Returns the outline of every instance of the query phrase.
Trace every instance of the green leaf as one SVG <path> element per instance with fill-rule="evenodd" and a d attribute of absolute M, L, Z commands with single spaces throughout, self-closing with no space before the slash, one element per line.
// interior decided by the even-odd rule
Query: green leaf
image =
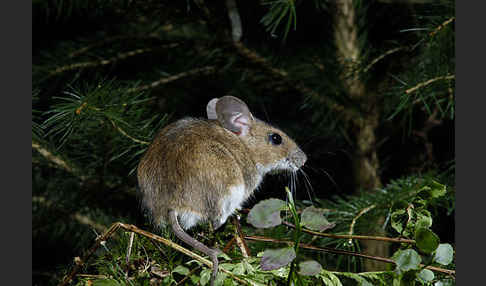
<path fill-rule="evenodd" d="M 284 201 L 277 199 L 268 199 L 260 202 L 255 205 L 250 211 L 247 218 L 247 222 L 255 227 L 260 228 L 267 228 L 275 226 L 282 224 L 281 223 L 280 211 L 286 208 L 286 204 Z"/>
<path fill-rule="evenodd" d="M 434 286 L 451 286 L 455 285 L 453 280 L 451 279 L 442 279 L 444 280 L 440 280 L 434 283 Z"/>
<path fill-rule="evenodd" d="M 453 259 L 453 249 L 451 245 L 447 243 L 438 245 L 434 258 L 434 262 L 436 262 L 443 265 L 447 265 L 451 263 Z"/>
<path fill-rule="evenodd" d="M 415 225 L 415 230 L 417 230 L 420 228 L 429 228 L 432 224 L 432 218 L 430 212 L 426 210 L 421 210 L 416 213 L 417 217 L 417 221 Z"/>
<path fill-rule="evenodd" d="M 432 253 L 435 249 L 436 250 L 439 244 L 439 237 L 433 232 L 427 228 L 418 228 L 415 233 L 415 238 L 417 247 L 422 251 L 428 254 Z"/>
<path fill-rule="evenodd" d="M 310 261 L 306 261 L 299 263 L 299 274 L 307 276 L 313 276 L 318 274 L 321 272 L 322 268 L 321 263 L 320 265 L 317 261 L 311 260 Z"/>
<path fill-rule="evenodd" d="M 274 249 L 269 249 L 265 250 L 260 263 L 261 269 L 266 271 L 269 270 L 273 270 L 288 265 L 294 258 L 295 260 L 296 255 L 295 251 L 293 247 L 286 247 L 288 248 Z"/>
<path fill-rule="evenodd" d="M 403 226 L 404 224 L 407 220 L 407 216 L 405 210 L 401 209 L 394 211 L 391 215 L 391 225 L 397 232 L 401 234 L 403 230 Z"/>
<path fill-rule="evenodd" d="M 430 183 L 431 191 L 430 189 L 430 194 L 432 197 L 433 198 L 437 198 L 446 194 L 446 186 L 435 181 L 433 181 Z"/>
<path fill-rule="evenodd" d="M 202 270 L 200 274 L 200 281 L 199 281 L 202 286 L 206 285 L 209 281 L 211 276 L 211 270 L 207 268 L 206 268 Z"/>
<path fill-rule="evenodd" d="M 232 271 L 233 274 L 237 275 L 241 275 L 245 274 L 245 265 L 244 267 L 243 263 L 240 263 L 236 264 Z"/>
<path fill-rule="evenodd" d="M 320 277 L 323 281 L 325 286 L 342 286 L 342 284 L 338 277 L 333 273 L 329 271 L 323 270 L 322 269 Z"/>
<path fill-rule="evenodd" d="M 400 250 L 394 253 L 393 258 L 392 256 L 393 261 L 395 261 L 397 268 L 400 272 L 403 271 L 403 272 L 411 270 L 418 269 L 421 262 L 421 258 L 420 256 L 415 250 L 411 249 L 408 249 L 404 250 Z"/>
<path fill-rule="evenodd" d="M 190 271 L 188 268 L 181 265 L 179 265 L 171 271 L 173 272 L 171 273 L 178 273 L 182 275 L 188 275 Z"/>
<path fill-rule="evenodd" d="M 327 211 L 323 209 L 311 206 L 306 208 L 305 208 L 301 215 L 301 224 L 312 230 L 322 232 L 335 226 L 335 223 L 328 222 L 324 215 Z"/>
<path fill-rule="evenodd" d="M 227 274 L 220 271 L 217 275 L 214 282 L 214 285 L 217 286 L 223 285 L 223 283 L 227 276 Z"/>
<path fill-rule="evenodd" d="M 418 278 L 422 280 L 424 282 L 429 282 L 433 280 L 435 276 L 434 277 L 434 273 L 430 270 L 428 269 L 424 269 L 418 274 Z"/>

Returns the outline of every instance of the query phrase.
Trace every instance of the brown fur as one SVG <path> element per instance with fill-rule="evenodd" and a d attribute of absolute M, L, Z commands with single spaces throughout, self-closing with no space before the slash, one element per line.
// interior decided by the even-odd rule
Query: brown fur
<path fill-rule="evenodd" d="M 257 163 L 265 166 L 289 156 L 293 150 L 298 150 L 297 145 L 286 135 L 281 131 L 259 120 L 254 120 L 249 132 L 249 136 L 240 137 L 224 128 L 215 120 L 185 118 L 171 124 L 161 130 L 143 157 L 138 167 L 138 176 L 141 189 L 143 193 L 143 204 L 151 213 L 153 221 L 157 226 L 168 221 L 168 210 L 173 209 L 179 211 L 191 211 L 201 216 L 203 220 L 211 220 L 216 226 L 219 215 L 219 202 L 221 198 L 227 195 L 230 187 L 244 184 L 247 191 L 246 197 L 250 196 L 260 182 L 262 178 L 256 167 Z M 283 139 L 281 145 L 276 146 L 271 144 L 268 139 L 269 133 L 279 132 Z"/>

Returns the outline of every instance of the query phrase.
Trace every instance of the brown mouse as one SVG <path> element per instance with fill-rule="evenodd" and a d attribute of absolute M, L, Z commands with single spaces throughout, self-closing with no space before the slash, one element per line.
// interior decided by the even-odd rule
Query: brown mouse
<path fill-rule="evenodd" d="M 149 211 L 153 223 L 158 226 L 170 225 L 177 237 L 210 257 L 213 263 L 213 271 L 211 277 L 212 286 L 218 271 L 217 249 L 211 249 L 190 236 L 185 231 L 201 222 L 211 222 L 215 230 L 219 228 L 252 194 L 267 173 L 278 171 L 296 172 L 307 160 L 305 153 L 283 131 L 255 118 L 242 100 L 232 96 L 211 99 L 207 105 L 207 113 L 208 119 L 184 118 L 168 125 L 159 132 L 140 161 L 137 173 L 142 199 L 142 205 Z"/>

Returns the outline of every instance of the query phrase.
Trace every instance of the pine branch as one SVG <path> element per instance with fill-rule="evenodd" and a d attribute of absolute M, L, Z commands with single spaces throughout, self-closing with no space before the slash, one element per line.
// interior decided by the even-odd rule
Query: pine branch
<path fill-rule="evenodd" d="M 431 32 L 428 34 L 432 37 L 447 25 L 451 23 L 451 22 L 455 20 L 455 17 L 451 17 L 451 18 L 447 20 L 444 22 Z"/>
<path fill-rule="evenodd" d="M 63 213 L 69 218 L 74 220 L 81 224 L 86 225 L 98 231 L 102 232 L 106 231 L 106 227 L 94 221 L 90 218 L 89 217 L 78 212 L 73 213 L 69 211 L 65 210 L 59 208 L 56 203 L 49 200 L 44 197 L 40 196 L 33 196 L 32 198 L 32 202 L 38 203 L 42 205 L 46 208 L 50 208 L 53 207 Z"/>
<path fill-rule="evenodd" d="M 111 119 L 108 120 L 112 123 L 112 124 L 114 128 L 124 136 L 130 139 L 136 143 L 143 145 L 148 145 L 151 143 L 149 142 L 137 139 L 131 136 L 125 132 L 125 131 L 115 124 L 115 122 Z"/>
<path fill-rule="evenodd" d="M 387 56 L 395 53 L 400 51 L 410 49 L 407 47 L 396 47 L 398 48 L 391 49 L 387 51 L 381 55 L 374 59 L 365 67 L 364 72 L 370 71 L 369 70 L 370 68 L 378 62 L 383 59 Z"/>
<path fill-rule="evenodd" d="M 427 80 L 427 81 L 420 83 L 413 87 L 406 90 L 405 93 L 408 94 L 414 92 L 419 89 L 429 85 L 437 81 L 442 80 L 451 80 L 455 79 L 455 75 L 448 75 L 446 76 L 442 76 Z"/>
<path fill-rule="evenodd" d="M 123 53 L 119 53 L 119 54 L 113 57 L 96 61 L 83 62 L 77 63 L 72 64 L 59 67 L 49 72 L 48 77 L 52 77 L 65 72 L 83 68 L 102 66 L 109 65 L 121 60 L 127 59 L 127 58 L 156 50 L 153 48 L 147 48 L 143 49 L 138 49 L 131 51 Z"/>
<path fill-rule="evenodd" d="M 84 47 L 72 52 L 68 55 L 69 58 L 73 58 L 80 55 L 85 53 L 94 48 L 100 47 L 116 41 L 131 39 L 142 40 L 153 39 L 158 40 L 162 39 L 154 34 L 152 35 L 145 35 L 141 36 L 137 35 L 119 35 L 106 38 L 104 40 L 96 42 L 93 44 Z M 160 47 L 162 48 L 172 48 L 176 47 L 180 45 L 180 43 L 170 43 L 172 44 L 167 44 Z"/>
<path fill-rule="evenodd" d="M 47 149 L 41 146 L 40 143 L 36 142 L 37 141 L 32 140 L 32 148 L 34 148 L 40 154 L 49 161 L 59 168 L 68 172 L 74 175 L 80 179 L 82 181 L 83 181 L 87 178 L 85 176 L 79 175 L 79 173 L 75 167 L 68 163 L 58 155 L 55 155 Z"/>
<path fill-rule="evenodd" d="M 182 78 L 200 74 L 205 75 L 207 75 L 216 72 L 216 67 L 214 66 L 205 66 L 207 67 L 197 68 L 188 71 L 182 72 L 178 74 L 164 78 L 162 78 L 147 85 L 140 86 L 135 88 L 131 88 L 126 91 L 130 93 L 144 91 L 165 84 L 178 80 Z"/>

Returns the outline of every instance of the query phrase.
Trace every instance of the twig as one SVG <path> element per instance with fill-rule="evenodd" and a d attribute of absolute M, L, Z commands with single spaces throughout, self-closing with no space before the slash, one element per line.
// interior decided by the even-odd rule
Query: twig
<path fill-rule="evenodd" d="M 110 237 L 114 232 L 120 228 L 120 224 L 119 223 L 115 223 L 102 235 L 96 238 L 94 245 L 89 249 L 80 261 L 80 263 L 75 263 L 75 265 L 72 271 L 64 279 L 59 285 L 60 286 L 64 286 L 69 284 L 72 280 L 74 276 L 79 270 L 83 264 L 83 263 L 87 261 L 92 254 L 98 249 L 102 242 L 106 241 L 106 239 Z"/>
<path fill-rule="evenodd" d="M 372 209 L 376 207 L 376 205 L 372 205 L 368 207 L 363 209 L 354 217 L 350 226 L 349 235 L 352 235 L 353 233 L 355 224 L 358 218 Z M 349 241 L 350 245 L 352 243 L 352 239 L 350 237 Z"/>
<path fill-rule="evenodd" d="M 406 239 L 400 238 L 395 238 L 383 237 L 375 236 L 353 235 L 341 235 L 325 233 L 317 232 L 306 229 L 302 229 L 302 231 L 306 233 L 323 237 L 327 237 L 341 239 L 347 239 L 368 240 L 384 241 L 388 242 L 405 243 L 414 244 L 415 240 Z M 295 228 L 295 226 L 288 222 L 284 221 L 281 223 L 290 227 Z"/>
<path fill-rule="evenodd" d="M 235 217 L 234 219 L 235 231 L 235 239 L 236 243 L 240 249 L 241 251 L 241 253 L 244 258 L 249 258 L 247 257 L 251 256 L 250 250 L 247 245 L 244 239 L 244 236 L 242 232 L 240 223 L 239 222 L 239 217 Z"/>
<path fill-rule="evenodd" d="M 455 20 L 455 17 L 453 17 L 449 19 L 444 22 L 431 32 L 430 33 L 429 35 L 432 37 L 433 36 L 443 28 L 450 23 Z"/>
<path fill-rule="evenodd" d="M 98 223 L 97 223 L 85 215 L 80 214 L 79 212 L 76 212 L 70 216 L 82 224 L 88 225 L 89 226 L 99 231 L 106 231 L 106 227 L 105 226 Z"/>
<path fill-rule="evenodd" d="M 42 206 L 48 208 L 52 208 L 56 211 L 62 212 L 61 219 L 72 219 L 76 221 L 81 224 L 87 225 L 96 230 L 102 232 L 107 230 L 105 226 L 95 222 L 85 215 L 83 215 L 78 212 L 73 212 L 62 209 L 59 205 L 54 202 L 49 200 L 44 197 L 40 196 L 32 196 L 32 202 L 38 203 L 44 205 Z M 42 223 L 42 228 L 47 226 L 50 224 Z M 38 230 L 37 229 L 34 225 L 32 230 Z M 48 222 L 51 223 L 53 222 Z"/>
<path fill-rule="evenodd" d="M 78 173 L 74 167 L 70 165 L 64 160 L 60 157 L 54 154 L 45 148 L 41 146 L 37 141 L 32 140 L 32 147 L 49 161 L 53 162 L 55 166 L 56 166 L 78 177 L 82 180 L 83 180 L 87 179 L 83 176 L 77 175 L 77 173 Z"/>
<path fill-rule="evenodd" d="M 150 84 L 141 86 L 134 88 L 129 89 L 126 91 L 130 93 L 133 92 L 138 92 L 157 87 L 157 86 L 181 79 L 181 78 L 190 76 L 198 74 L 208 74 L 212 73 L 216 70 L 214 66 L 205 66 L 207 67 L 198 68 L 184 72 L 171 76 L 163 78 L 157 81 L 155 81 Z"/>
<path fill-rule="evenodd" d="M 76 274 L 77 277 L 88 278 L 103 279 L 107 279 L 110 277 L 106 275 L 87 274 Z"/>
<path fill-rule="evenodd" d="M 48 76 L 53 76 L 64 72 L 82 68 L 86 68 L 91 67 L 108 65 L 120 60 L 126 59 L 126 58 L 145 53 L 155 50 L 151 48 L 147 48 L 145 49 L 138 49 L 124 53 L 120 53 L 114 57 L 97 61 L 84 62 L 67 65 L 59 67 L 50 72 Z"/>
<path fill-rule="evenodd" d="M 183 253 L 204 264 L 210 268 L 212 268 L 212 262 L 193 252 L 169 240 L 138 228 L 136 226 L 119 222 L 115 222 L 117 223 L 112 224 L 108 230 L 103 234 L 101 236 L 97 237 L 94 244 L 87 252 L 76 264 L 70 274 L 66 276 L 64 280 L 58 286 L 64 286 L 69 284 L 74 276 L 79 270 L 83 264 L 85 264 L 93 253 L 97 250 L 99 246 L 103 243 L 109 238 L 120 228 L 142 235 L 151 239 L 162 243 L 178 251 Z M 227 274 L 237 281 L 248 286 L 250 284 L 248 282 L 236 276 L 231 272 L 223 268 L 218 269 Z"/>
<path fill-rule="evenodd" d="M 228 16 L 230 20 L 232 33 L 232 37 L 234 42 L 239 42 L 241 38 L 242 34 L 242 28 L 241 21 L 237 6 L 235 0 L 227 0 L 225 1 L 228 12 Z"/>
<path fill-rule="evenodd" d="M 455 75 L 446 75 L 448 76 L 443 76 L 434 78 L 421 83 L 413 87 L 406 90 L 405 93 L 408 94 L 409 94 L 417 90 L 434 82 L 441 80 L 450 80 L 455 79 Z"/>
<path fill-rule="evenodd" d="M 127 39 L 137 39 L 141 40 L 150 39 L 160 40 L 160 37 L 153 35 L 144 36 L 130 35 L 117 35 L 119 36 L 115 36 L 107 38 L 102 41 L 97 42 L 93 44 L 86 46 L 75 51 L 70 53 L 67 57 L 72 58 L 78 56 L 96 47 L 99 47 L 115 41 Z M 163 46 L 161 47 L 167 48 L 171 48 L 176 47 L 180 45 L 179 43 L 172 43 Z"/>
<path fill-rule="evenodd" d="M 125 279 L 128 279 L 129 269 L 129 259 L 131 255 L 132 248 L 134 239 L 134 232 L 131 232 L 130 235 L 128 247 L 127 251 L 126 260 L 127 269 L 126 270 Z"/>
<path fill-rule="evenodd" d="M 370 64 L 368 64 L 364 70 L 364 72 L 366 72 L 374 65 L 379 61 L 383 59 L 384 58 L 389 55 L 397 52 L 402 50 L 409 49 L 406 47 L 398 47 L 387 51 L 370 62 Z"/>
<path fill-rule="evenodd" d="M 198 266 L 194 268 L 182 279 L 174 286 L 177 286 L 182 285 L 182 283 L 186 280 L 201 267 L 199 264 Z"/>
<path fill-rule="evenodd" d="M 231 238 L 231 239 L 225 246 L 222 250 L 222 252 L 227 253 L 230 251 L 231 247 L 235 244 L 236 240 L 235 236 Z"/>
<path fill-rule="evenodd" d="M 145 145 L 149 145 L 151 143 L 149 142 L 137 139 L 127 134 L 125 131 L 115 124 L 115 122 L 111 119 L 109 119 L 115 129 L 117 129 L 121 134 L 135 142 L 139 144 Z"/>
<path fill-rule="evenodd" d="M 395 263 L 392 259 L 364 254 L 350 251 L 342 250 L 326 247 L 317 247 L 303 243 L 299 243 L 300 248 L 319 251 L 331 253 L 349 255 L 378 261 L 395 264 Z M 245 236 L 245 239 L 252 241 L 259 241 L 277 243 L 283 244 L 294 245 L 294 242 L 286 240 L 279 240 L 265 237 L 257 236 Z M 444 273 L 452 276 L 456 274 L 454 270 L 445 269 L 437 267 L 430 266 L 426 266 L 422 264 L 419 266 L 438 272 Z"/>

